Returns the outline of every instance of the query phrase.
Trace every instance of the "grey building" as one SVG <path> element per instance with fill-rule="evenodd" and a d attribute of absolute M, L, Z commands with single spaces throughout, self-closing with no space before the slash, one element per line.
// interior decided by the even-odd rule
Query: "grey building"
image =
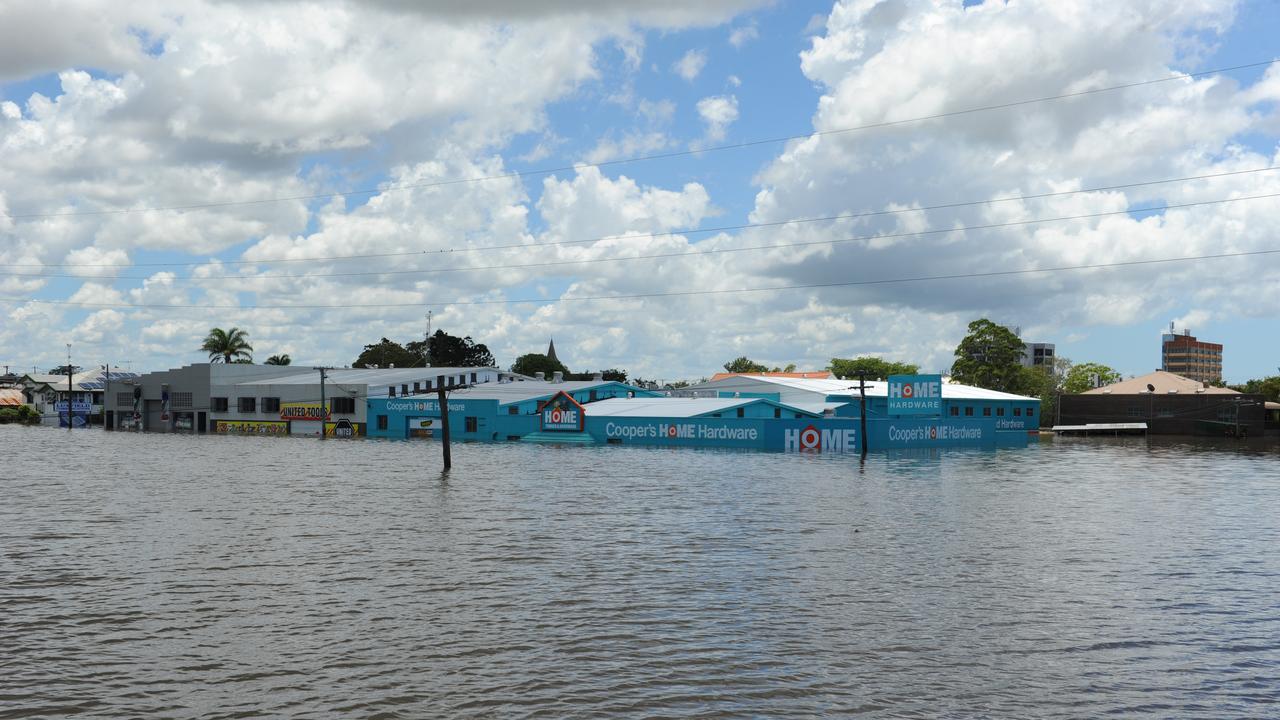
<path fill-rule="evenodd" d="M 510 381 L 522 379 L 494 368 L 412 368 L 378 369 L 340 368 L 326 369 L 323 389 L 320 369 L 308 367 L 202 363 L 140 376 L 130 382 L 113 384 L 106 421 L 110 428 L 170 432 L 282 435 L 364 435 L 367 398 L 434 393 L 440 376 L 445 376 L 445 387 Z"/>
<path fill-rule="evenodd" d="M 1054 365 L 1056 345 L 1052 343 L 1025 343 L 1021 365 L 1028 367 L 1048 366 L 1052 371 Z"/>

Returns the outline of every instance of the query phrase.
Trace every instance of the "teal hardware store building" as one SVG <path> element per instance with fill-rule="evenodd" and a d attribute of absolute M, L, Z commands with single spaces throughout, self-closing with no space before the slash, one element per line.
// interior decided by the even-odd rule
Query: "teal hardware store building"
<path fill-rule="evenodd" d="M 779 378 L 746 375 L 729 377 L 683 389 L 677 397 L 613 381 L 522 381 L 481 385 L 451 392 L 447 400 L 451 439 L 467 441 L 509 441 L 735 448 L 787 452 L 851 453 L 861 451 L 860 398 L 857 381 Z M 981 447 L 1022 446 L 1038 427 L 1038 399 L 946 383 L 936 376 L 900 376 L 866 384 L 868 449 L 968 446 Z M 439 402 L 433 394 L 367 399 L 368 437 L 392 438 L 439 437 L 442 416 Z"/>

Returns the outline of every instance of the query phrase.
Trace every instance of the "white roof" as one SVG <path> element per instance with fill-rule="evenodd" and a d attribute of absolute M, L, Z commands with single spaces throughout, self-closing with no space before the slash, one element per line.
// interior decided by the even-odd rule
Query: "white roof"
<path fill-rule="evenodd" d="M 617 383 L 629 388 L 633 386 L 608 380 L 570 381 L 557 382 L 532 380 L 527 381 L 479 384 L 473 387 L 450 392 L 450 397 L 462 400 L 498 400 L 500 404 L 508 404 L 549 397 L 561 391 L 572 393 Z M 603 401 L 592 402 L 588 407 L 593 408 Z M 639 392 L 646 392 L 639 388 L 634 389 Z"/>
<path fill-rule="evenodd" d="M 761 402 L 761 398 L 697 398 L 675 397 L 646 397 L 642 398 L 618 398 L 602 400 L 585 405 L 588 416 L 631 417 L 693 417 L 733 409 L 740 406 Z"/>
<path fill-rule="evenodd" d="M 859 396 L 859 382 L 854 380 L 807 379 L 744 375 L 690 386 L 683 390 L 702 393 L 729 392 L 778 392 L 783 402 L 806 402 L 800 398 L 807 394 L 813 396 L 842 395 Z M 1034 398 L 959 384 L 943 382 L 942 395 L 944 399 L 973 399 L 1023 401 L 1036 400 Z M 887 397 L 887 381 L 866 381 L 865 392 L 868 397 Z"/>
<path fill-rule="evenodd" d="M 492 367 L 426 367 L 421 368 L 336 368 L 327 370 L 326 382 L 336 384 L 386 386 L 417 382 L 434 381 L 441 375 L 452 377 L 462 374 L 469 376 L 472 372 L 487 372 L 491 374 L 499 371 Z M 314 368 L 283 366 L 278 375 L 260 376 L 238 383 L 240 385 L 296 385 L 319 384 L 319 370 Z M 387 387 L 382 387 L 382 395 Z"/>

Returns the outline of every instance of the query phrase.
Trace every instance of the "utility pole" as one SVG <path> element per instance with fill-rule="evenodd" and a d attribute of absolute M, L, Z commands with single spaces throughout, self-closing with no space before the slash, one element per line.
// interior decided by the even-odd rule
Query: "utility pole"
<path fill-rule="evenodd" d="M 441 426 L 442 434 L 443 468 L 447 470 L 451 468 L 450 431 L 447 395 L 445 389 L 445 375 L 438 375 L 436 383 L 437 394 L 442 420 Z"/>
<path fill-rule="evenodd" d="M 101 419 L 103 423 L 104 431 L 110 430 L 107 419 L 107 409 L 109 404 L 110 392 L 110 365 L 109 362 L 104 366 L 106 371 L 103 398 Z"/>
<path fill-rule="evenodd" d="M 866 371 L 858 371 L 860 398 L 861 454 L 864 458 L 868 451 L 868 444 L 867 429 L 865 383 Z"/>
<path fill-rule="evenodd" d="M 67 376 L 68 384 L 67 407 L 67 420 L 69 432 L 73 427 L 73 415 L 72 394 L 73 390 L 72 379 L 73 375 L 71 361 L 71 344 L 67 342 Z"/>
<path fill-rule="evenodd" d="M 328 418 L 328 413 L 325 394 L 325 384 L 327 367 L 319 367 L 320 377 L 320 402 L 321 428 L 320 439 L 323 440 L 326 438 L 325 429 L 325 425 Z"/>

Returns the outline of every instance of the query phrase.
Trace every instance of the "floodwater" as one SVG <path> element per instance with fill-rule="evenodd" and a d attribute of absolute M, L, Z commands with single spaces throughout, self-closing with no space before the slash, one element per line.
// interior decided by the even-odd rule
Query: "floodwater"
<path fill-rule="evenodd" d="M 0 495 L 0 717 L 330 718 L 721 717 L 1275 717 L 1280 696 L 1280 456 L 1276 449 L 1141 440 L 1057 440 L 1014 450 L 872 454 L 867 458 L 609 447 L 552 448 L 517 444 L 454 445 L 454 470 L 442 475 L 437 443 L 146 435 L 0 426 L 6 456 Z"/>

